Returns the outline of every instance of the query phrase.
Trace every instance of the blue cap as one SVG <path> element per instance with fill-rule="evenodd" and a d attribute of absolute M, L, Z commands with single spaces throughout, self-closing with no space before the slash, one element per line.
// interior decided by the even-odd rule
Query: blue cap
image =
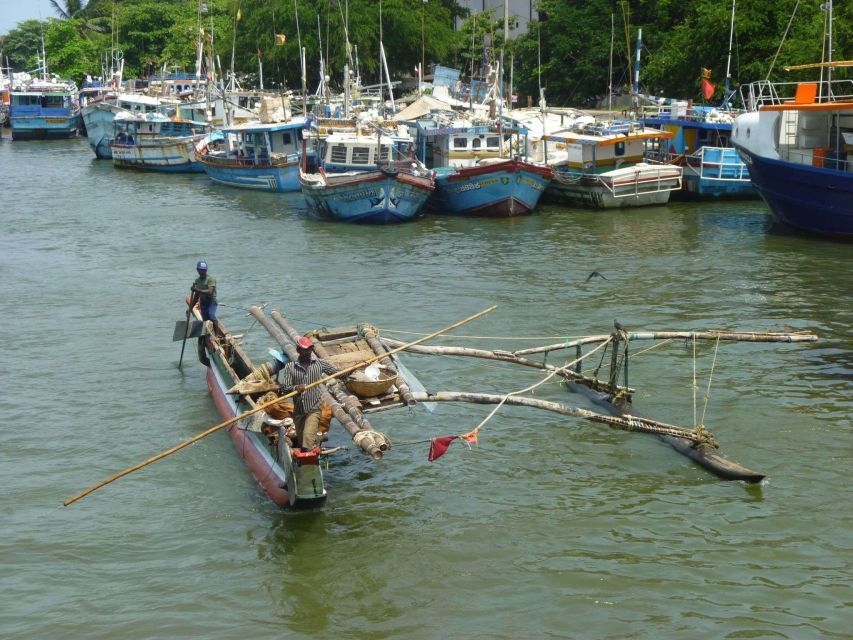
<path fill-rule="evenodd" d="M 202 270 L 206 271 L 208 267 L 206 262 L 204 261 L 199 261 L 196 266 L 197 270 Z"/>

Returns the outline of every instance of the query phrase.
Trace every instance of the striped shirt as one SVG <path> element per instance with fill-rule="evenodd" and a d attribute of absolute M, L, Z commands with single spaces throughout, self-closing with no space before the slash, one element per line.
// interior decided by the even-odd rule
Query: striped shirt
<path fill-rule="evenodd" d="M 325 359 L 321 359 L 312 354 L 310 362 L 306 368 L 299 360 L 286 362 L 281 369 L 282 392 L 289 393 L 298 385 L 308 385 L 321 379 L 325 376 L 336 373 L 340 370 Z M 321 393 L 320 384 L 307 390 L 295 397 L 294 402 L 295 415 L 305 415 L 320 408 L 321 400 Z"/>

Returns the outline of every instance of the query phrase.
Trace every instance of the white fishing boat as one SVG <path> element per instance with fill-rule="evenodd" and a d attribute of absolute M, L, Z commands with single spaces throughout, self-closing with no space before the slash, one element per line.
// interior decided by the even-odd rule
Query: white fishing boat
<path fill-rule="evenodd" d="M 205 168 L 199 163 L 197 154 L 204 154 L 208 145 L 215 139 L 221 139 L 221 133 L 211 133 L 208 125 L 178 118 L 169 118 L 158 113 L 136 113 L 124 112 L 117 115 L 114 122 L 116 133 L 111 145 L 113 163 L 116 167 L 171 172 L 203 172 Z"/>

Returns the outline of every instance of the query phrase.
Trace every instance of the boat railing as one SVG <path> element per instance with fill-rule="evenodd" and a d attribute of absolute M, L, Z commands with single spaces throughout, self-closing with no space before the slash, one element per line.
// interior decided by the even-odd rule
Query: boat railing
<path fill-rule="evenodd" d="M 798 87 L 806 83 L 800 82 L 774 82 L 764 80 L 754 82 L 740 88 L 741 98 L 750 110 L 758 110 L 761 106 L 778 105 L 789 103 L 793 104 L 796 100 Z M 853 100 L 853 80 L 845 79 L 846 80 L 816 81 L 809 84 L 817 85 L 817 91 L 813 101 L 822 103 Z"/>
<path fill-rule="evenodd" d="M 802 149 L 790 148 L 788 149 L 780 149 L 780 157 L 788 162 L 825 169 L 847 172 L 853 172 L 853 160 L 847 159 L 846 153 L 840 156 L 827 149 Z"/>
<path fill-rule="evenodd" d="M 738 110 L 701 106 L 691 106 L 686 104 L 672 104 L 646 105 L 642 107 L 640 114 L 641 119 L 682 120 L 700 123 L 719 124 L 731 124 L 735 116 L 742 111 Z"/>
<path fill-rule="evenodd" d="M 234 156 L 226 156 L 211 154 L 202 155 L 200 159 L 207 164 L 224 167 L 242 167 L 251 168 L 274 167 L 285 167 L 299 162 L 299 154 L 274 154 L 268 158 L 257 158 Z"/>
<path fill-rule="evenodd" d="M 634 172 L 633 177 L 626 177 L 601 174 L 596 174 L 595 179 L 601 186 L 608 190 L 613 198 L 634 197 L 639 195 L 680 190 L 682 185 L 682 169 L 669 164 L 650 161 L 645 161 L 647 166 Z M 673 173 L 673 169 L 678 169 L 677 175 Z"/>
<path fill-rule="evenodd" d="M 696 152 L 686 157 L 686 165 L 701 178 L 705 180 L 728 182 L 750 182 L 748 167 L 740 158 L 735 149 L 724 147 L 702 147 Z"/>

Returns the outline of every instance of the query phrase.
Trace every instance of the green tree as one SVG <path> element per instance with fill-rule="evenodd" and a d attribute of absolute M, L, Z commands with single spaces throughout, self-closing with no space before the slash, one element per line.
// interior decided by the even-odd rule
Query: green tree
<path fill-rule="evenodd" d="M 45 36 L 45 48 L 47 53 L 50 72 L 64 78 L 74 80 L 79 83 L 86 75 L 98 68 L 98 54 L 96 45 L 90 40 L 80 35 L 80 18 L 67 20 L 52 20 Z"/>
<path fill-rule="evenodd" d="M 108 19 L 99 13 L 103 0 L 90 0 L 86 2 L 82 0 L 65 0 L 62 4 L 56 0 L 49 1 L 62 21 L 72 21 L 79 33 L 85 37 L 92 33 L 104 33 L 108 31 Z"/>
<path fill-rule="evenodd" d="M 17 71 L 34 69 L 36 56 L 41 50 L 41 42 L 42 36 L 49 28 L 48 21 L 28 20 L 20 23 L 3 37 L 2 48 L 5 56 L 9 57 L 9 63 L 12 69 Z"/>

